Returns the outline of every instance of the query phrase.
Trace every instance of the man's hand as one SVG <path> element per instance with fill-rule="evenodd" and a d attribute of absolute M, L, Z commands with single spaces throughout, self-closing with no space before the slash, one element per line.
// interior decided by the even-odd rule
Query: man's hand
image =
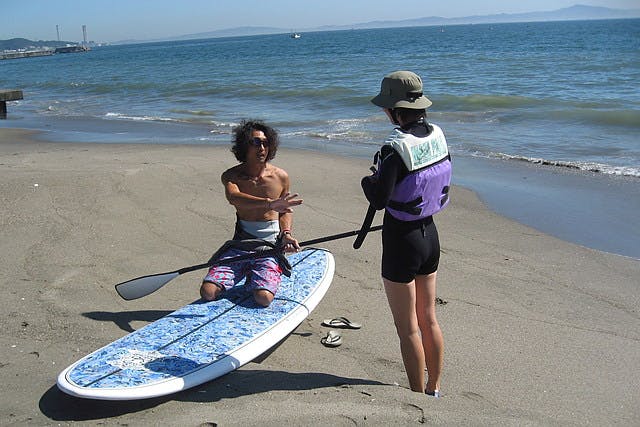
<path fill-rule="evenodd" d="M 269 208 L 281 214 L 293 212 L 293 207 L 299 205 L 303 203 L 303 199 L 296 199 L 300 195 L 297 193 L 292 194 L 288 192 L 276 200 L 272 200 L 269 204 Z"/>
<path fill-rule="evenodd" d="M 290 233 L 284 233 L 282 237 L 282 246 L 285 252 L 290 253 L 294 252 L 298 252 L 301 248 L 298 242 L 295 238 L 294 239 Z"/>

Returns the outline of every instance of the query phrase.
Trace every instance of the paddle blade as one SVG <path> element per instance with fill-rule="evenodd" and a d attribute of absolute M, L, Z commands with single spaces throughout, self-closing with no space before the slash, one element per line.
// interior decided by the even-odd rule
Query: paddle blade
<path fill-rule="evenodd" d="M 118 294 L 125 300 L 131 300 L 141 298 L 154 292 L 179 275 L 180 273 L 176 271 L 176 272 L 165 273 L 141 277 L 117 284 L 115 287 Z"/>

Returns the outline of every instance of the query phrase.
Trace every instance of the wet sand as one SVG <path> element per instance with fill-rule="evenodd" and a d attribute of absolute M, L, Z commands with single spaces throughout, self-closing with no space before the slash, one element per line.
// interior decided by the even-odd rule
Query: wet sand
<path fill-rule="evenodd" d="M 318 307 L 287 340 L 265 357 L 219 379 L 187 391 L 162 398 L 131 402 L 88 401 L 67 396 L 55 387 L 57 373 L 82 356 L 196 299 L 201 275 L 198 271 L 179 277 L 154 294 L 135 301 L 124 302 L 114 291 L 113 284 L 141 275 L 162 272 L 203 262 L 231 233 L 235 213 L 224 197 L 219 174 L 236 162 L 225 147 L 62 143 L 36 142 L 28 132 L 0 128 L 0 289 L 3 330 L 0 334 L 0 425 L 55 425 L 83 421 L 87 424 L 242 425 L 376 425 L 430 423 L 453 425 L 638 425 L 640 421 L 640 326 L 639 261 L 570 244 L 492 213 L 468 190 L 454 186 L 451 205 L 436 218 L 442 242 L 438 314 L 445 336 L 445 367 L 442 380 L 443 399 L 435 399 L 409 391 L 394 329 L 379 276 L 380 235 L 371 233 L 360 250 L 352 250 L 352 238 L 325 243 L 337 260 L 333 284 Z M 295 214 L 294 235 L 302 240 L 358 229 L 367 206 L 358 183 L 367 170 L 369 161 L 283 148 L 274 163 L 288 170 L 294 187 L 306 201 Z M 332 350 L 319 344 L 327 329 L 320 325 L 323 319 L 342 315 L 363 324 L 363 329 L 342 331 L 343 345 Z"/>

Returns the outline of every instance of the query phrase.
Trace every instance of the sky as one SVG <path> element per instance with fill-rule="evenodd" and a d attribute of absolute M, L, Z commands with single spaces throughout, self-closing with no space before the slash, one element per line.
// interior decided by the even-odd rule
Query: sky
<path fill-rule="evenodd" d="M 381 20 L 399 20 L 435 16 L 451 18 L 468 16 L 555 10 L 577 4 L 623 9 L 640 9 L 640 0 L 451 0 L 447 1 L 407 0 L 396 2 L 388 0 L 145 0 L 0 0 L 0 40 L 20 37 L 32 40 L 57 40 L 56 24 L 60 32 L 60 39 L 66 41 L 82 41 L 82 24 L 87 26 L 88 40 L 99 42 L 114 42 L 124 40 L 146 40 L 248 26 L 266 26 L 298 31 L 325 25 L 346 25 Z"/>

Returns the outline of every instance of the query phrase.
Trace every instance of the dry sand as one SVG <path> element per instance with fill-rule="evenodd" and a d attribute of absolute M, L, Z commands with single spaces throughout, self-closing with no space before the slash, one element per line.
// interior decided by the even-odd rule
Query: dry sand
<path fill-rule="evenodd" d="M 438 296 L 447 303 L 438 307 L 446 348 L 441 400 L 409 391 L 394 329 L 379 277 L 380 235 L 371 233 L 360 250 L 352 250 L 352 238 L 324 244 L 336 257 L 336 273 L 332 286 L 319 306 L 284 343 L 262 360 L 202 386 L 164 398 L 130 402 L 106 402 L 77 399 L 61 393 L 54 384 L 59 372 L 80 357 L 196 299 L 201 271 L 181 276 L 154 294 L 126 303 L 114 292 L 113 284 L 141 275 L 162 272 L 202 262 L 231 234 L 234 211 L 224 200 L 219 174 L 236 161 L 225 147 L 44 143 L 23 131 L 0 128 L 0 292 L 2 327 L 0 335 L 0 425 L 182 425 L 404 425 L 424 422 L 451 425 L 640 425 L 640 262 L 563 242 L 494 214 L 466 189 L 453 188 L 451 205 L 436 218 L 443 248 Z M 294 235 L 302 240 L 358 229 L 366 207 L 358 182 L 369 166 L 366 161 L 282 149 L 274 163 L 288 170 L 294 187 L 306 200 L 295 214 Z M 326 332 L 321 320 L 341 315 L 363 324 L 363 329 L 343 331 L 343 345 L 333 349 L 323 347 L 319 340 Z"/>

